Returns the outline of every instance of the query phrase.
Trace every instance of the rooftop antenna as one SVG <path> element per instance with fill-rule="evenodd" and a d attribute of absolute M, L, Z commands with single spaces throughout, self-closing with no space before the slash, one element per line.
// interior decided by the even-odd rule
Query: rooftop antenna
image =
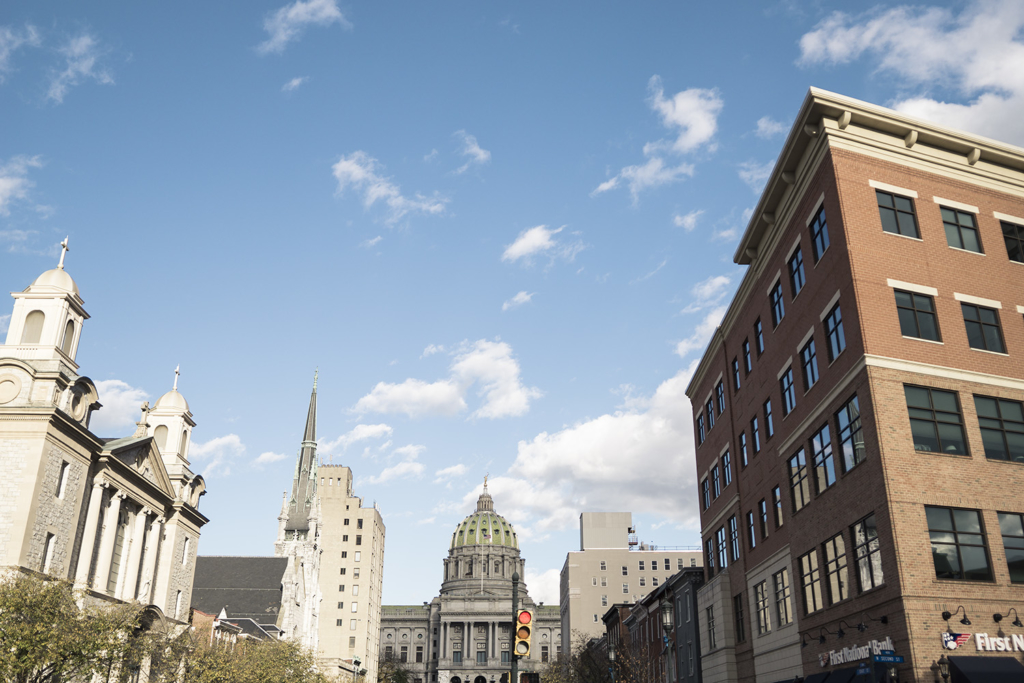
<path fill-rule="evenodd" d="M 58 268 L 62 270 L 64 269 L 64 262 L 66 253 L 69 251 L 68 242 L 69 236 L 66 236 L 64 240 L 60 244 L 62 250 L 59 263 Z"/>
<path fill-rule="evenodd" d="M 180 363 L 177 367 L 176 365 L 175 373 L 175 377 L 173 387 L 173 391 L 177 391 L 178 380 L 180 373 Z"/>

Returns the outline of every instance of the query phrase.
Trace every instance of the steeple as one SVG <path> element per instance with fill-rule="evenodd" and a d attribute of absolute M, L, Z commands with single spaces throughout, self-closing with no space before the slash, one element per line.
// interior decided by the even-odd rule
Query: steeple
<path fill-rule="evenodd" d="M 292 492 L 288 506 L 288 517 L 285 527 L 285 531 L 305 531 L 309 529 L 309 517 L 316 493 L 317 460 L 316 425 L 318 370 L 315 375 L 303 438 L 298 454 Z"/>

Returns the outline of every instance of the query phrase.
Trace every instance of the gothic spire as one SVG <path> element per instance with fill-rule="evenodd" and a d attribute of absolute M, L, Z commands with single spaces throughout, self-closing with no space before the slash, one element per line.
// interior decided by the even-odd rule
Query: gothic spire
<path fill-rule="evenodd" d="M 316 432 L 317 392 L 318 370 L 315 375 L 303 438 L 298 455 L 292 493 L 288 506 L 286 530 L 309 530 L 309 517 L 316 494 L 316 477 L 317 455 Z"/>

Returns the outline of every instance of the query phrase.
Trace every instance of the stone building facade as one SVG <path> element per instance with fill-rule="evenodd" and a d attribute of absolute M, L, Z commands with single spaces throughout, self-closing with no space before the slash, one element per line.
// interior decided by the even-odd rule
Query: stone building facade
<path fill-rule="evenodd" d="M 512 638 L 512 574 L 525 577 L 525 560 L 521 557 L 517 535 L 512 525 L 494 511 L 494 504 L 485 483 L 474 513 L 465 518 L 452 534 L 448 555 L 443 562 L 443 579 L 439 596 L 421 606 L 385 606 L 381 615 L 380 658 L 396 660 L 408 670 L 412 683 L 493 683 L 510 670 Z M 519 672 L 542 672 L 560 653 L 561 625 L 557 607 L 535 603 L 529 596 L 525 581 L 519 583 L 520 609 L 532 609 L 534 616 L 531 656 L 519 661 Z"/>
<path fill-rule="evenodd" d="M 748 269 L 686 392 L 693 406 L 707 582 L 700 592 L 702 665 L 704 681 L 835 680 L 866 664 L 878 680 L 937 681 L 939 659 L 946 655 L 955 674 L 969 676 L 979 656 L 986 666 L 1008 666 L 1023 674 L 1024 627 L 1011 625 L 1007 610 L 1024 602 L 1024 480 L 1024 149 L 955 131 L 816 88 L 809 92 L 733 259 Z M 882 649 L 894 651 L 903 663 L 873 662 Z M 989 648 L 993 636 L 1007 639 Z"/>
<path fill-rule="evenodd" d="M 15 300 L 5 345 L 0 346 L 0 466 L 6 474 L 0 484 L 0 566 L 70 579 L 96 599 L 137 601 L 155 608 L 165 617 L 187 622 L 199 535 L 207 520 L 198 510 L 200 496 L 205 493 L 205 481 L 191 471 L 188 456 L 191 432 L 196 423 L 176 384 L 151 407 L 145 402 L 134 434 L 116 438 L 100 438 L 89 429 L 91 414 L 102 407 L 95 383 L 79 373 L 76 355 L 87 314 L 76 283 L 64 269 L 64 251 L 59 266 L 40 275 L 26 290 L 12 294 Z"/>

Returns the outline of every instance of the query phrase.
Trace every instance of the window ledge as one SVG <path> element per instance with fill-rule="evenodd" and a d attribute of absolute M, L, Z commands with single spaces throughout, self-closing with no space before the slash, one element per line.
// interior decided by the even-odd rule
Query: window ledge
<path fill-rule="evenodd" d="M 1024 461 L 1019 461 L 1007 459 L 999 458 L 991 458 L 986 456 L 986 461 L 996 463 L 1002 463 L 1016 465 L 1024 465 Z"/>
<path fill-rule="evenodd" d="M 944 345 L 944 342 L 940 341 L 927 339 L 919 337 L 915 337 L 906 335 L 902 335 L 902 338 L 912 340 L 935 344 Z"/>
<path fill-rule="evenodd" d="M 1024 261 L 1017 261 L 1013 259 L 1008 258 L 1008 260 L 1010 263 L 1014 263 L 1019 265 L 1024 266 Z"/>
<path fill-rule="evenodd" d="M 973 351 L 975 351 L 995 355 L 1009 357 L 1009 353 L 1001 352 L 990 351 L 986 349 L 980 349 L 972 347 L 968 347 Z"/>
<path fill-rule="evenodd" d="M 912 237 L 907 235 L 903 235 L 899 233 L 894 233 L 887 231 L 883 230 L 883 234 L 902 238 L 920 242 L 925 241 L 921 238 L 917 237 Z"/>
<path fill-rule="evenodd" d="M 988 580 L 972 579 L 960 579 L 937 578 L 933 579 L 934 584 L 943 585 L 971 584 L 982 585 L 997 585 L 995 579 Z"/>
<path fill-rule="evenodd" d="M 925 450 L 918 450 L 915 446 L 915 453 L 931 456 L 935 456 L 953 458 L 965 458 L 969 459 L 973 457 L 971 454 L 961 454 L 948 452 Z"/>
<path fill-rule="evenodd" d="M 951 249 L 962 252 L 982 256 L 986 256 L 985 252 L 978 252 L 955 247 L 948 245 L 947 246 Z"/>

